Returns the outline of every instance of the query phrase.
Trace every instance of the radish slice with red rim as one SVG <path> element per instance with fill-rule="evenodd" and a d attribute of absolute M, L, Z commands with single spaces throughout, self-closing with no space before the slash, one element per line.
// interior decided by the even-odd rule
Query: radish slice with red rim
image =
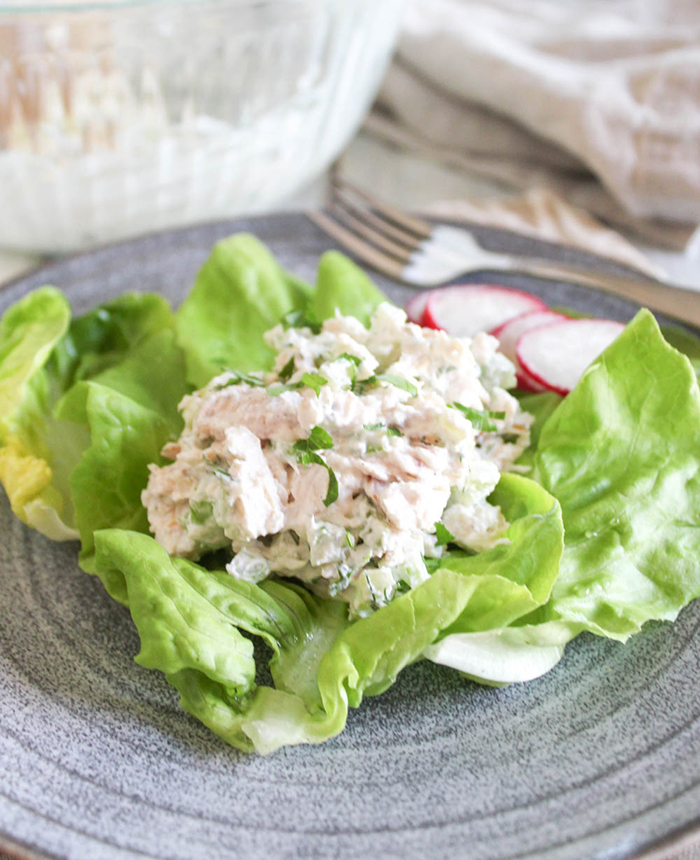
<path fill-rule="evenodd" d="M 569 318 L 557 312 L 546 310 L 538 310 L 525 313 L 499 326 L 490 333 L 499 340 L 501 352 L 513 362 L 517 364 L 516 348 L 520 337 L 527 331 L 542 325 L 557 322 L 565 321 Z"/>
<path fill-rule="evenodd" d="M 422 291 L 410 299 L 406 306 L 406 312 L 409 321 L 421 325 L 423 324 L 423 319 L 427 302 L 432 291 Z"/>
<path fill-rule="evenodd" d="M 443 329 L 453 336 L 464 337 L 491 331 L 509 320 L 528 312 L 548 310 L 546 304 L 535 296 L 522 291 L 489 284 L 459 284 L 431 291 L 428 297 L 423 318 L 423 324 L 432 328 Z"/>
<path fill-rule="evenodd" d="M 579 319 L 551 323 L 527 331 L 520 337 L 517 347 L 517 357 L 525 373 L 536 382 L 550 390 L 565 395 L 573 389 L 587 368 L 618 336 L 626 328 L 623 324 L 611 320 L 589 319 Z"/>
<path fill-rule="evenodd" d="M 541 393 L 548 390 L 527 373 L 518 363 L 516 371 L 517 387 L 521 390 L 533 393 Z"/>

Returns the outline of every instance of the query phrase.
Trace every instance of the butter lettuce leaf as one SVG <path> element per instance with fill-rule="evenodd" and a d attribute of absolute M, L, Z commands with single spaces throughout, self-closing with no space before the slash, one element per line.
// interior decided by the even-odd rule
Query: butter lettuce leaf
<path fill-rule="evenodd" d="M 386 298 L 376 287 L 364 271 L 347 257 L 336 251 L 328 251 L 320 259 L 315 290 L 311 298 L 310 308 L 314 316 L 321 321 L 334 316 L 338 312 L 344 315 L 354 316 L 367 326 L 374 311 Z"/>
<path fill-rule="evenodd" d="M 665 341 L 651 313 L 642 310 L 615 343 L 590 366 L 573 392 L 564 399 L 548 394 L 524 397 L 521 404 L 536 416 L 531 448 L 518 463 L 535 465 L 534 476 L 561 504 L 566 539 L 560 570 L 546 604 L 512 625 L 476 633 L 467 631 L 451 635 L 427 649 L 426 655 L 479 680 L 506 683 L 531 680 L 555 666 L 567 642 L 583 631 L 624 641 L 652 619 L 674 620 L 681 608 L 700 595 L 700 480 L 696 430 L 700 416 L 700 394 L 691 363 Z M 685 334 L 677 344 L 692 355 L 694 343 Z"/>
<path fill-rule="evenodd" d="M 299 586 L 272 580 L 259 585 L 239 581 L 221 571 L 208 571 L 191 562 L 170 557 L 151 537 L 115 528 L 96 532 L 95 569 L 110 592 L 129 606 L 141 639 L 140 665 L 162 671 L 180 693 L 182 706 L 235 747 L 267 753 L 289 743 L 318 743 L 343 730 L 349 707 L 358 707 L 364 695 L 376 695 L 392 684 L 403 667 L 423 657 L 430 645 L 451 632 L 508 624 L 548 599 L 564 539 L 557 501 L 530 480 L 511 475 L 502 480 L 502 500 L 514 520 L 508 533 L 508 543 L 476 556 L 452 557 L 425 582 L 368 617 L 349 623 L 345 603 L 318 598 Z M 270 668 L 275 687 L 256 685 L 253 644 L 243 634 L 258 635 L 273 652 Z"/>
<path fill-rule="evenodd" d="M 50 393 L 49 378 L 46 372 L 46 365 L 54 349 L 67 333 L 71 318 L 70 306 L 60 290 L 47 286 L 34 291 L 9 308 L 0 320 L 0 442 L 6 443 L 9 436 L 21 436 L 33 447 L 39 447 L 41 442 L 41 425 L 36 426 L 35 419 L 46 411 Z"/>
<path fill-rule="evenodd" d="M 88 443 L 74 467 L 69 480 L 76 525 L 81 539 L 80 566 L 93 573 L 93 531 L 111 527 L 148 532 L 147 516 L 140 497 L 147 484 L 149 464 L 162 464 L 161 449 L 166 442 L 177 437 L 183 426 L 177 406 L 186 389 L 184 356 L 176 343 L 173 330 L 164 330 L 141 341 L 123 362 L 86 381 L 75 384 L 56 406 L 55 415 L 64 425 L 83 429 Z"/>
<path fill-rule="evenodd" d="M 20 519 L 54 539 L 62 540 L 76 538 L 65 482 L 58 481 L 57 457 L 53 456 L 46 438 L 53 388 L 53 378 L 46 368 L 52 352 L 68 331 L 71 317 L 70 308 L 63 294 L 53 287 L 43 287 L 29 294 L 6 311 L 0 323 L 0 479 L 10 500 L 13 511 Z"/>
<path fill-rule="evenodd" d="M 213 377 L 228 368 L 244 372 L 269 369 L 274 354 L 263 338 L 263 334 L 278 324 L 285 315 L 307 305 L 310 288 L 284 270 L 261 242 L 249 234 L 236 234 L 217 243 L 199 272 L 191 291 L 176 313 L 178 339 L 186 355 L 188 380 L 197 388 L 202 387 Z"/>
<path fill-rule="evenodd" d="M 115 298 L 72 320 L 66 335 L 56 346 L 50 357 L 49 372 L 54 379 L 57 394 L 67 391 L 76 382 L 92 378 L 121 363 L 143 339 L 160 332 L 174 329 L 174 316 L 166 299 L 158 294 L 131 292 Z"/>
<path fill-rule="evenodd" d="M 482 631 L 451 634 L 425 649 L 424 656 L 433 661 L 458 670 L 471 680 L 484 684 L 497 686 L 534 680 L 552 669 L 562 658 L 566 644 L 580 632 L 580 627 L 562 622 L 550 622 L 511 626 Z"/>
<path fill-rule="evenodd" d="M 562 396 L 554 392 L 543 392 L 539 393 L 527 394 L 519 398 L 521 408 L 533 416 L 535 420 L 530 428 L 530 443 L 518 460 L 518 466 L 533 467 L 535 454 L 537 450 L 542 429 L 549 418 L 562 401 Z"/>
<path fill-rule="evenodd" d="M 491 549 L 474 555 L 458 552 L 445 554 L 438 569 L 450 569 L 463 574 L 483 577 L 483 585 L 464 611 L 443 634 L 470 632 L 504 627 L 547 602 L 559 573 L 559 567 L 564 545 L 564 530 L 559 502 L 533 480 L 514 474 L 505 474 L 488 500 L 499 507 L 510 524 L 501 542 Z"/>
<path fill-rule="evenodd" d="M 145 486 L 148 462 L 157 461 L 161 444 L 178 434 L 182 425 L 176 406 L 186 390 L 183 355 L 174 340 L 174 317 L 163 297 L 150 294 L 127 294 L 73 320 L 66 298 L 56 288 L 44 287 L 31 293 L 6 311 L 0 325 L 0 477 L 15 511 L 23 520 L 53 539 L 83 539 L 83 554 L 90 553 L 93 528 L 122 524 L 134 528 L 146 522 L 134 477 L 138 471 L 138 483 Z"/>
<path fill-rule="evenodd" d="M 535 459 L 537 480 L 561 503 L 566 539 L 560 574 L 548 605 L 538 613 L 540 620 L 560 620 L 601 635 L 624 641 L 651 619 L 674 619 L 682 607 L 700 595 L 700 466 L 698 438 L 700 423 L 700 392 L 690 361 L 665 342 L 651 313 L 642 310 L 619 337 L 588 369 L 578 384 L 543 426 Z"/>
<path fill-rule="evenodd" d="M 320 600 L 297 586 L 270 581 L 259 585 L 238 580 L 222 571 L 210 571 L 183 559 L 171 558 L 151 537 L 114 528 L 96 533 L 96 570 L 110 592 L 128 605 L 141 640 L 141 649 L 136 659 L 141 666 L 162 671 L 180 693 L 182 706 L 228 742 L 241 749 L 267 752 L 283 743 L 307 740 L 307 723 L 326 723 L 319 731 L 319 741 L 331 735 L 331 729 L 324 717 L 313 719 L 320 698 L 315 682 L 317 667 L 331 643 L 347 625 L 347 607 L 337 602 Z M 277 688 L 257 686 L 253 641 L 243 633 L 259 636 L 272 651 L 271 669 Z M 339 732 L 344 727 L 344 719 L 334 724 Z"/>
<path fill-rule="evenodd" d="M 557 579 L 564 546 L 564 531 L 559 503 L 537 483 L 511 473 L 503 476 L 489 501 L 499 506 L 511 524 L 504 536 L 505 540 L 491 550 L 472 556 L 449 552 L 441 562 L 441 569 L 457 570 L 465 575 L 485 577 L 483 583 L 463 611 L 423 653 L 428 659 L 460 670 L 474 680 L 490 684 L 500 684 L 528 680 L 550 670 L 561 658 L 566 643 L 578 632 L 561 623 L 555 631 L 530 630 L 513 634 L 513 624 L 526 617 L 548 601 Z"/>
<path fill-rule="evenodd" d="M 700 375 L 700 338 L 686 329 L 679 326 L 667 326 L 660 327 L 660 330 L 667 343 L 688 357 L 696 375 Z"/>
<path fill-rule="evenodd" d="M 367 326 L 373 311 L 385 298 L 362 270 L 340 252 L 331 251 L 321 256 L 315 288 L 311 287 L 284 270 L 262 243 L 250 234 L 237 234 L 217 243 L 197 276 L 193 289 L 176 313 L 178 338 L 187 358 L 188 380 L 196 387 L 201 387 L 226 367 L 243 372 L 270 369 L 275 352 L 264 341 L 263 334 L 293 312 L 300 312 L 299 316 L 320 322 L 335 315 L 336 311 L 356 316 Z"/>

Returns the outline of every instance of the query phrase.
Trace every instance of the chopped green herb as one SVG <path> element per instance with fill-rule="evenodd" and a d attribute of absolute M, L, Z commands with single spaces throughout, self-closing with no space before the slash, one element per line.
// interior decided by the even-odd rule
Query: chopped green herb
<path fill-rule="evenodd" d="M 223 469 L 219 468 L 215 468 L 214 471 L 215 472 L 222 475 L 223 476 L 228 479 L 232 477 L 229 472 Z"/>
<path fill-rule="evenodd" d="M 269 396 L 276 397 L 285 392 L 297 390 L 305 386 L 312 388 L 318 396 L 321 387 L 327 384 L 328 380 L 318 374 L 308 373 L 304 373 L 302 377 L 298 382 L 272 385 L 268 387 L 267 392 Z"/>
<path fill-rule="evenodd" d="M 276 397 L 287 391 L 297 390 L 300 386 L 297 382 L 293 384 L 277 384 L 269 386 L 267 390 L 268 395 L 272 397 Z"/>
<path fill-rule="evenodd" d="M 325 467 L 328 473 L 328 485 L 326 497 L 324 499 L 324 505 L 327 507 L 338 499 L 339 489 L 337 478 L 332 468 L 317 454 L 309 454 L 314 457 L 316 463 Z"/>
<path fill-rule="evenodd" d="M 386 382 L 396 387 L 409 393 L 413 397 L 417 396 L 418 392 L 417 387 L 412 383 L 402 377 L 391 374 L 380 374 L 375 377 L 376 381 L 382 382 Z"/>
<path fill-rule="evenodd" d="M 315 426 L 312 430 L 308 438 L 299 440 L 292 446 L 295 451 L 302 452 L 313 451 L 323 449 L 329 449 L 333 447 L 332 437 L 321 427 Z"/>
<path fill-rule="evenodd" d="M 329 583 L 328 588 L 330 596 L 335 596 L 348 587 L 352 574 L 352 569 L 348 566 L 344 564 L 340 564 L 338 568 L 339 579 Z"/>
<path fill-rule="evenodd" d="M 306 439 L 295 442 L 292 448 L 297 454 L 297 459 L 302 465 L 315 464 L 323 466 L 328 471 L 328 488 L 324 503 L 326 507 L 338 499 L 338 483 L 335 473 L 331 468 L 316 451 L 322 449 L 330 449 L 333 445 L 332 437 L 322 428 L 317 426 L 312 429 L 310 436 Z"/>
<path fill-rule="evenodd" d="M 457 402 L 449 405 L 460 410 L 471 422 L 475 429 L 486 431 L 495 431 L 497 428 L 493 421 L 496 420 L 501 420 L 505 418 L 505 412 L 492 412 L 485 410 L 479 410 L 469 407 Z"/>
<path fill-rule="evenodd" d="M 374 585 L 371 580 L 369 576 L 365 573 L 366 583 L 370 592 L 372 598 L 372 602 L 376 605 L 378 605 L 378 601 L 385 598 L 385 593 L 378 590 Z"/>
<path fill-rule="evenodd" d="M 295 370 L 295 358 L 293 355 L 289 360 L 279 372 L 279 379 L 286 384 L 293 374 Z"/>
<path fill-rule="evenodd" d="M 350 531 L 346 529 L 345 533 L 345 537 L 347 545 L 352 549 L 355 545 L 355 539 L 353 535 Z"/>
<path fill-rule="evenodd" d="M 351 365 L 351 369 L 350 376 L 352 385 L 354 385 L 356 380 L 357 369 L 362 360 L 360 357 L 345 352 L 335 358 L 334 361 L 347 360 Z"/>
<path fill-rule="evenodd" d="M 309 328 L 314 334 L 318 334 L 321 330 L 321 325 L 309 311 L 294 310 L 286 314 L 282 319 L 282 325 L 284 329 L 295 328 Z"/>
<path fill-rule="evenodd" d="M 520 436 L 515 433 L 505 433 L 501 435 L 502 440 L 507 444 L 516 444 L 520 441 Z"/>
<path fill-rule="evenodd" d="M 335 359 L 333 360 L 339 360 L 343 359 L 349 361 L 356 368 L 361 364 L 362 360 L 360 357 L 344 352 Z"/>
<path fill-rule="evenodd" d="M 297 546 L 300 544 L 300 539 L 298 534 L 294 530 L 290 530 L 289 533 L 292 539 Z"/>
<path fill-rule="evenodd" d="M 329 449 L 333 447 L 333 440 L 329 433 L 319 426 L 314 426 L 308 439 L 309 448 L 310 450 Z"/>
<path fill-rule="evenodd" d="M 204 500 L 190 500 L 189 504 L 192 524 L 201 525 L 212 517 L 213 507 L 212 502 Z"/>
<path fill-rule="evenodd" d="M 396 585 L 395 590 L 395 594 L 404 594 L 411 590 L 410 584 L 403 580 L 400 580 Z"/>
<path fill-rule="evenodd" d="M 322 461 L 322 458 L 318 454 L 307 449 L 302 449 L 298 441 L 292 448 L 297 451 L 297 461 L 303 465 L 316 464 L 325 465 L 325 461 Z M 301 440 L 305 442 L 307 440 Z"/>
<path fill-rule="evenodd" d="M 437 543 L 439 546 L 443 546 L 455 540 L 454 536 L 451 533 L 441 522 L 435 522 L 435 531 L 437 539 Z"/>
<path fill-rule="evenodd" d="M 318 397 L 322 385 L 323 386 L 328 384 L 328 380 L 324 377 L 318 374 L 312 373 L 304 373 L 300 381 L 302 385 L 305 385 L 313 389 Z"/>
<path fill-rule="evenodd" d="M 358 381 L 353 384 L 353 390 L 360 394 L 364 394 L 367 388 L 374 386 L 379 382 L 386 382 L 395 386 L 409 393 L 413 396 L 417 396 L 418 391 L 415 385 L 402 377 L 391 374 L 378 374 Z"/>
<path fill-rule="evenodd" d="M 364 429 L 370 431 L 386 430 L 386 431 L 389 436 L 394 436 L 399 437 L 404 435 L 398 428 L 394 427 L 387 427 L 383 422 L 379 422 L 374 424 L 367 424 L 363 425 Z"/>
<path fill-rule="evenodd" d="M 327 493 L 324 499 L 324 505 L 327 507 L 338 499 L 339 490 L 337 478 L 333 470 L 326 464 L 329 480 Z"/>
<path fill-rule="evenodd" d="M 260 378 L 247 374 L 234 371 L 230 371 L 232 378 L 216 386 L 214 390 L 221 390 L 228 387 L 244 383 L 252 387 L 260 387 L 264 386 L 264 382 Z"/>

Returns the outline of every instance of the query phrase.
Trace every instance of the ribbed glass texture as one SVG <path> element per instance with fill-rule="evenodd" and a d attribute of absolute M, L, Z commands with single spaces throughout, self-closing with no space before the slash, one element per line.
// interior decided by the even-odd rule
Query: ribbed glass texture
<path fill-rule="evenodd" d="M 14 8 L 0 5 L 0 247 L 46 252 L 64 252 L 171 226 L 270 209 L 328 165 L 358 126 L 378 87 L 396 36 L 401 0 L 214 0 L 71 5 L 56 11 L 27 6 Z"/>

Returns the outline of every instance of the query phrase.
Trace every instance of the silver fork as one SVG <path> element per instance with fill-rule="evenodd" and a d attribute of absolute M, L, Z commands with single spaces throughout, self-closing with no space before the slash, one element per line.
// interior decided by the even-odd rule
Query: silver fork
<path fill-rule="evenodd" d="M 415 287 L 430 287 L 445 283 L 463 275 L 479 272 L 504 272 L 525 274 L 547 279 L 576 282 L 630 299 L 649 308 L 700 326 L 700 292 L 661 281 L 633 270 L 628 274 L 607 273 L 583 264 L 493 252 L 483 248 L 474 234 L 466 228 L 441 224 L 435 225 L 381 202 L 365 191 L 336 176 L 333 181 L 331 202 L 327 210 L 307 212 L 308 217 L 326 233 L 364 262 L 393 279 Z"/>

